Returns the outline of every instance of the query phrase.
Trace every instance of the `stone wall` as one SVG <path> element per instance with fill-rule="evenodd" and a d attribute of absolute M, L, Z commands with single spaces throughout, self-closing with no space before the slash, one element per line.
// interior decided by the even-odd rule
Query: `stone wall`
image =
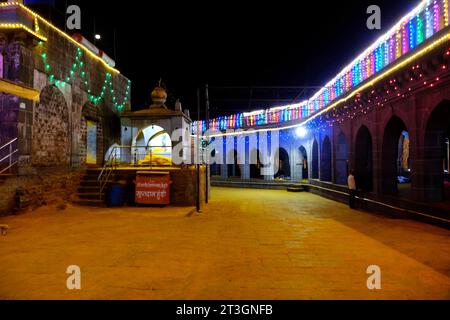
<path fill-rule="evenodd" d="M 123 111 L 130 109 L 129 92 L 129 80 L 118 72 L 109 69 L 89 52 L 80 47 L 60 32 L 41 21 L 39 25 L 39 33 L 46 37 L 48 41 L 41 41 L 27 32 L 17 29 L 6 30 L 2 29 L 0 33 L 0 53 L 3 58 L 3 72 L 0 77 L 19 85 L 40 91 L 40 102 L 34 102 L 14 95 L 0 93 L 0 145 L 18 137 L 17 144 L 13 146 L 19 149 L 16 160 L 20 161 L 15 171 L 19 176 L 1 182 L 0 209 L 2 213 L 12 212 L 15 205 L 16 191 L 22 192 L 31 206 L 47 203 L 75 192 L 73 187 L 78 180 L 73 168 L 83 168 L 86 162 L 86 119 L 92 117 L 97 123 L 97 164 L 102 165 L 105 152 L 111 144 L 120 142 L 120 126 L 118 105 L 124 103 Z M 22 12 L 23 23 L 28 23 L 33 26 L 35 22 L 28 14 Z M 94 96 L 99 96 L 103 89 L 103 99 L 95 105 L 91 103 Z M 84 69 L 72 67 L 81 61 Z M 14 10 L 23 11 L 19 8 Z"/>
<path fill-rule="evenodd" d="M 18 176 L 11 177 L 0 183 L 0 215 L 5 215 L 22 212 L 27 209 L 32 209 L 43 205 L 60 204 L 64 204 L 75 199 L 76 191 L 79 185 L 80 179 L 83 173 L 78 170 L 63 170 L 45 169 L 43 168 L 40 172 L 34 175 Z"/>
<path fill-rule="evenodd" d="M 71 130 L 70 131 L 69 111 L 63 95 L 55 86 L 46 86 L 41 93 L 40 102 L 36 105 L 34 115 L 32 138 L 32 164 L 35 166 L 68 166 L 70 158 L 70 144 L 69 137 Z"/>
<path fill-rule="evenodd" d="M 195 166 L 189 166 L 171 172 L 171 204 L 176 205 L 196 205 L 196 192 L 197 178 Z M 202 207 L 205 202 L 205 188 L 206 184 L 205 177 L 205 166 L 200 166 L 200 202 Z"/>
<path fill-rule="evenodd" d="M 18 129 L 17 125 L 18 121 L 18 114 L 19 98 L 9 94 L 0 93 L 0 146 L 18 136 Z"/>

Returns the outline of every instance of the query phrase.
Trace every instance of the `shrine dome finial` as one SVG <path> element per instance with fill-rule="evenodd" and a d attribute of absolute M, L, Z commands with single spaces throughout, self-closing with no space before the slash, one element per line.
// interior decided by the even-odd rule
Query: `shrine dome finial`
<path fill-rule="evenodd" d="M 165 104 L 167 98 L 167 94 L 165 88 L 162 86 L 161 81 L 160 79 L 157 85 L 153 90 L 151 94 L 152 101 L 154 105 L 158 105 L 160 106 Z"/>

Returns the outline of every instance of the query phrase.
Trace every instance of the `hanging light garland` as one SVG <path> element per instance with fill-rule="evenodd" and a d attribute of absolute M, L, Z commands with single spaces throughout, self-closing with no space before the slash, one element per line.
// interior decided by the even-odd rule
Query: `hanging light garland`
<path fill-rule="evenodd" d="M 277 124 L 294 120 L 305 120 L 325 111 L 345 95 L 350 94 L 364 82 L 383 73 L 387 69 L 406 55 L 413 55 L 412 51 L 429 38 L 448 26 L 448 0 L 423 0 L 419 5 L 403 18 L 391 29 L 344 69 L 332 80 L 308 100 L 299 103 L 252 112 L 236 114 L 232 117 L 241 120 L 237 122 L 222 121 L 230 117 L 219 117 L 210 121 L 209 128 L 222 131 L 230 129 L 264 125 Z M 192 133 L 197 127 L 195 121 L 192 126 Z M 436 43 L 428 44 L 429 49 Z M 206 124 L 202 124 L 200 128 L 206 128 Z M 272 116 L 260 117 L 267 114 Z M 394 64 L 393 69 L 397 69 Z"/>
<path fill-rule="evenodd" d="M 325 131 L 332 126 L 340 124 L 347 120 L 356 118 L 362 116 L 375 109 L 381 108 L 394 102 L 399 99 L 403 99 L 414 94 L 414 92 L 427 87 L 432 88 L 436 86 L 444 80 L 448 80 L 450 74 L 448 71 L 448 66 L 450 59 L 450 47 L 442 55 L 443 64 L 436 66 L 436 73 L 430 74 L 426 79 L 424 75 L 426 72 L 420 64 L 415 63 L 404 71 L 411 75 L 409 83 L 400 85 L 397 79 L 404 76 L 399 76 L 392 78 L 384 85 L 382 90 L 373 89 L 363 95 L 359 95 L 352 101 L 345 105 L 332 110 L 331 113 L 321 115 L 307 124 L 307 128 L 315 130 Z"/>
<path fill-rule="evenodd" d="M 119 102 L 114 90 L 111 72 L 105 71 L 105 76 L 101 90 L 98 95 L 93 94 L 88 78 L 86 70 L 86 64 L 83 58 L 83 53 L 81 49 L 77 47 L 75 54 L 75 59 L 70 68 L 69 74 L 60 80 L 55 78 L 54 69 L 48 61 L 48 57 L 46 52 L 41 53 L 41 57 L 44 64 L 44 68 L 45 72 L 48 76 L 48 80 L 50 84 L 54 84 L 55 86 L 64 88 L 67 82 L 68 83 L 76 76 L 81 78 L 88 96 L 89 101 L 96 105 L 104 99 L 108 93 L 109 94 L 116 109 L 120 112 L 123 108 L 129 99 L 131 81 L 128 79 L 125 95 L 121 104 Z"/>

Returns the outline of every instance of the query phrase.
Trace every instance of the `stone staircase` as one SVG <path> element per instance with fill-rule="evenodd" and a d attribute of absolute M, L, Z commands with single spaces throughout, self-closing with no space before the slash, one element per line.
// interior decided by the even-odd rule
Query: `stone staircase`
<path fill-rule="evenodd" d="M 74 202 L 79 205 L 87 206 L 104 207 L 105 205 L 105 189 L 101 193 L 100 190 L 101 186 L 98 180 L 99 170 L 98 168 L 87 168 L 85 173 L 81 179 L 77 194 L 78 199 Z"/>

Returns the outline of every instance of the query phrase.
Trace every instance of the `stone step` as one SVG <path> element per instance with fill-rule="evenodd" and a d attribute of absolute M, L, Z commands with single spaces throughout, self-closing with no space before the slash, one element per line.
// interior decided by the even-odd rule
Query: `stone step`
<path fill-rule="evenodd" d="M 81 179 L 77 194 L 78 199 L 72 202 L 78 205 L 84 206 L 99 207 L 105 207 L 106 205 L 104 200 L 105 196 L 105 190 L 100 193 L 101 183 L 98 179 L 98 175 L 102 171 L 97 168 L 87 168 Z M 111 183 L 113 175 L 111 175 L 110 179 L 107 180 L 106 183 Z"/>
<path fill-rule="evenodd" d="M 104 200 L 96 199 L 80 199 L 73 201 L 74 204 L 82 206 L 101 207 L 106 207 Z"/>
<path fill-rule="evenodd" d="M 98 179 L 98 175 L 96 175 L 84 174 L 81 178 L 84 180 L 96 180 Z"/>
<path fill-rule="evenodd" d="M 99 193 L 100 191 L 100 185 L 86 186 L 84 186 L 80 185 L 77 190 L 78 190 L 79 193 Z"/>
<path fill-rule="evenodd" d="M 80 186 L 100 186 L 100 182 L 97 180 L 81 180 L 80 182 Z M 113 182 L 111 181 L 113 180 L 109 180 L 105 182 L 110 183 Z"/>
<path fill-rule="evenodd" d="M 81 177 L 82 180 L 98 180 L 98 174 L 95 175 L 91 174 L 83 174 Z M 110 180 L 112 178 L 115 177 L 115 174 L 111 174 L 109 177 Z"/>
<path fill-rule="evenodd" d="M 92 192 L 90 193 L 77 193 L 78 198 L 81 199 L 90 199 L 94 200 L 96 199 L 100 199 L 101 196 L 103 196 L 103 194 L 101 194 L 98 192 Z"/>
<path fill-rule="evenodd" d="M 291 186 L 287 188 L 287 191 L 290 192 L 302 192 L 306 191 L 304 187 L 302 186 Z"/>

